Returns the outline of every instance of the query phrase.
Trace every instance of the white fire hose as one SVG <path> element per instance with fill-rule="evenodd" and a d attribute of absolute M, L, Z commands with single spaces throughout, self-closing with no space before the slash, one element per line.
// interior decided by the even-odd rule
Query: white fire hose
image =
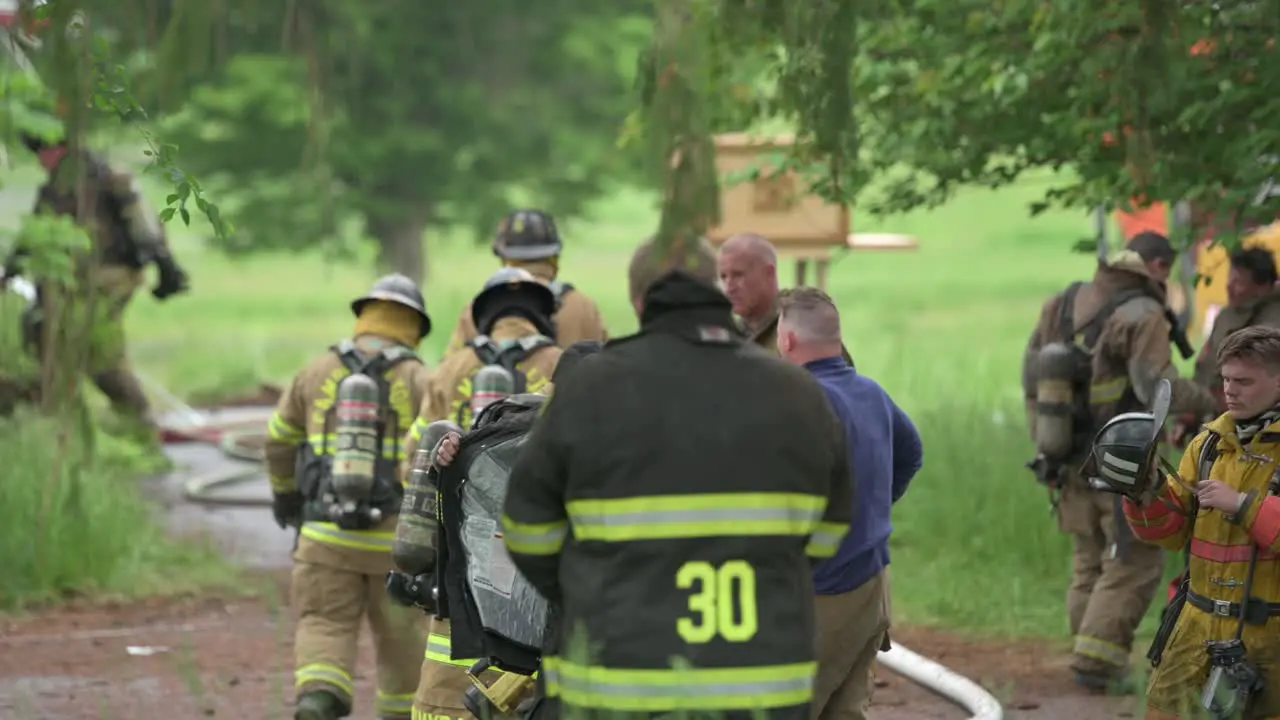
<path fill-rule="evenodd" d="M 979 685 L 933 661 L 894 643 L 892 649 L 878 653 L 878 662 L 890 670 L 927 688 L 964 708 L 970 715 L 970 720 L 1003 720 L 1003 710 L 999 701 Z"/>

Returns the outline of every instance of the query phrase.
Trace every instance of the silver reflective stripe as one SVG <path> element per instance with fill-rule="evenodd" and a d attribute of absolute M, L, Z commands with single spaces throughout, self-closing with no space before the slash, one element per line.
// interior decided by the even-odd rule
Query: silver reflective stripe
<path fill-rule="evenodd" d="M 1103 465 L 1098 468 L 1102 475 L 1117 483 L 1125 485 L 1134 485 L 1136 480 L 1132 475 L 1122 474 Z"/>
<path fill-rule="evenodd" d="M 1119 469 L 1135 473 L 1139 470 L 1140 464 L 1120 458 L 1104 451 L 1103 458 L 1104 463 L 1109 464 Z"/>

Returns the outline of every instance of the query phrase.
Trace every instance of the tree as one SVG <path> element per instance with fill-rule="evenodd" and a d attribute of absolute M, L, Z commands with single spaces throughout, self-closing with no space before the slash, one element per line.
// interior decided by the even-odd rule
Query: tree
<path fill-rule="evenodd" d="M 570 214 L 596 194 L 633 175 L 633 157 L 617 151 L 614 138 L 628 107 L 627 86 L 636 51 L 650 32 L 643 2 L 600 3 L 587 0 L 547 0 L 530 13 L 528 5 L 510 0 L 494 3 L 424 3 L 411 0 L 316 0 L 291 13 L 258 11 L 228 21 L 225 57 L 217 60 L 213 79 L 196 87 L 164 125 L 164 136 L 181 147 L 184 165 L 207 177 L 234 213 L 240 232 L 223 246 L 230 251 L 307 248 L 320 242 L 340 253 L 351 225 L 361 222 L 378 244 L 381 266 L 421 276 L 422 234 L 426 227 L 465 225 L 487 234 L 511 205 L 513 188 L 527 188 L 534 203 L 558 214 Z M 289 55 L 274 52 L 282 34 L 289 36 Z"/>
<path fill-rule="evenodd" d="M 1233 219 L 1232 226 L 1275 218 L 1277 203 L 1253 204 L 1259 190 L 1275 172 L 1270 159 L 1280 155 L 1280 137 L 1271 121 L 1280 100 L 1280 72 L 1273 61 L 1280 20 L 1271 5 L 1244 0 L 1210 3 L 1156 0 L 1141 3 L 1025 0 L 902 0 L 886 3 L 822 0 L 803 4 L 764 0 L 719 0 L 719 23 L 706 29 L 726 37 L 723 52 L 769 59 L 776 87 L 739 103 L 751 118 L 783 117 L 798 124 L 803 147 L 793 164 L 817 167 L 820 192 L 847 202 L 859 198 L 872 212 L 893 212 L 943 203 L 962 185 L 1002 186 L 1034 168 L 1070 168 L 1033 211 L 1053 205 L 1082 207 L 1134 197 L 1157 201 L 1191 200 L 1209 213 Z M 813 26 L 824 14 L 857 33 L 842 40 Z M 842 75 L 838 66 L 845 57 L 854 61 L 851 74 Z M 850 113 L 842 110 L 849 89 L 857 104 Z"/>

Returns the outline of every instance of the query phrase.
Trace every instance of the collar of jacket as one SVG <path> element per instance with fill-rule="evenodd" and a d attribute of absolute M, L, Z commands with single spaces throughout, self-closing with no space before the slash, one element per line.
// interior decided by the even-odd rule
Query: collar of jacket
<path fill-rule="evenodd" d="M 1280 302 L 1280 291 L 1272 290 L 1261 296 L 1237 306 L 1229 306 L 1223 311 L 1235 311 L 1246 317 L 1251 315 L 1265 306 L 1274 303 Z"/>
<path fill-rule="evenodd" d="M 776 328 L 779 318 L 776 302 L 762 323 L 757 326 L 752 326 L 744 320 L 739 319 L 737 325 L 740 332 L 750 340 L 754 342 Z"/>
<path fill-rule="evenodd" d="M 1110 296 L 1121 291 L 1132 289 L 1142 289 L 1150 296 L 1163 304 L 1167 302 L 1167 292 L 1165 284 L 1157 281 L 1145 272 L 1134 268 L 1109 266 L 1100 264 L 1094 276 L 1093 283 L 1106 296 Z"/>
<path fill-rule="evenodd" d="M 847 370 L 853 371 L 855 369 L 841 356 L 837 355 L 814 360 L 804 363 L 803 367 L 807 370 L 816 375 L 824 375 Z"/>
<path fill-rule="evenodd" d="M 1218 434 L 1221 438 L 1223 443 L 1237 450 L 1243 449 L 1243 445 L 1237 435 L 1235 419 L 1228 413 L 1224 413 L 1203 427 Z M 1275 443 L 1280 444 L 1280 418 L 1272 420 L 1257 432 L 1250 441 L 1256 440 L 1257 444 L 1268 444 Z"/>
<path fill-rule="evenodd" d="M 681 271 L 671 271 L 657 280 L 644 296 L 644 307 L 640 320 L 642 333 L 663 333 L 679 335 L 700 341 L 726 342 L 739 339 L 733 322 L 731 302 L 719 290 Z M 711 330 L 710 338 L 705 330 Z"/>

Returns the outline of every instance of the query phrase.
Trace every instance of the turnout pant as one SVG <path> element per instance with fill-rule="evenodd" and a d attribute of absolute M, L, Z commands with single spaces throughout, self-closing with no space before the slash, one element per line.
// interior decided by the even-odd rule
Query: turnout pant
<path fill-rule="evenodd" d="M 816 599 L 816 624 L 818 632 L 818 669 L 811 712 L 811 720 L 866 720 L 872 687 L 871 671 L 878 652 L 883 644 L 890 625 L 888 574 L 882 571 L 861 586 L 847 593 L 836 595 L 819 595 Z"/>
<path fill-rule="evenodd" d="M 1063 492 L 1059 506 L 1060 529 L 1073 537 L 1073 575 L 1066 599 L 1073 638 L 1072 669 L 1079 673 L 1096 677 L 1115 678 L 1127 670 L 1135 632 L 1156 593 L 1163 574 L 1164 554 L 1160 548 L 1143 543 L 1132 536 L 1123 515 L 1117 508 L 1119 495 L 1090 490 L 1079 477 L 1072 477 Z"/>
<path fill-rule="evenodd" d="M 386 573 L 392 563 L 388 554 L 385 558 L 386 568 L 367 573 L 350 566 L 354 563 L 323 564 L 315 560 L 349 551 L 326 547 L 305 537 L 300 539 L 292 576 L 292 604 L 297 617 L 295 644 L 295 681 L 298 695 L 320 690 L 335 694 L 350 713 L 354 699 L 354 678 L 358 641 L 362 622 L 367 618 L 372 633 L 376 656 L 376 714 L 380 719 L 410 719 L 424 643 L 420 610 L 398 605 L 388 597 L 385 588 Z"/>

